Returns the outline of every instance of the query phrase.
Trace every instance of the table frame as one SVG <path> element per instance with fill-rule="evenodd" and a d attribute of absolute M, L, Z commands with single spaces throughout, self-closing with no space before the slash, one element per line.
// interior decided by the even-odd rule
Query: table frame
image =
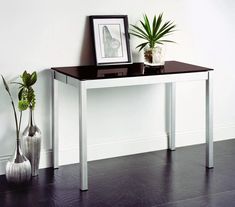
<path fill-rule="evenodd" d="M 175 150 L 175 114 L 176 108 L 175 104 L 176 92 L 176 83 L 179 82 L 186 81 L 205 80 L 206 84 L 206 88 L 205 92 L 206 96 L 206 119 L 205 123 L 206 127 L 205 133 L 206 141 L 206 168 L 213 168 L 214 164 L 213 163 L 213 70 L 207 70 L 209 71 L 183 73 L 169 74 L 145 76 L 129 77 L 105 79 L 85 80 L 79 80 L 56 71 L 52 71 L 52 136 L 53 142 L 52 146 L 53 154 L 53 167 L 58 169 L 59 165 L 58 154 L 59 156 L 59 144 L 58 121 L 59 117 L 58 110 L 58 81 L 77 87 L 78 88 L 79 126 L 79 140 L 80 162 L 80 189 L 83 191 L 88 189 L 87 148 L 87 90 L 101 88 L 118 87 L 127 86 L 144 85 L 166 83 L 168 87 L 167 94 L 169 102 L 169 114 L 168 149 Z"/>

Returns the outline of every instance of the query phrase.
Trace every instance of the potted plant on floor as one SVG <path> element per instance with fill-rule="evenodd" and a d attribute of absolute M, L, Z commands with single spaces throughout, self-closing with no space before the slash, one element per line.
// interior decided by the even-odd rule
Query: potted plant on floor
<path fill-rule="evenodd" d="M 138 21 L 142 25 L 138 26 L 131 24 L 130 34 L 135 36 L 145 41 L 140 44 L 135 48 L 139 48 L 139 52 L 140 51 L 144 49 L 144 53 L 145 63 L 149 65 L 163 65 L 164 63 L 162 47 L 159 45 L 162 45 L 167 42 L 175 42 L 166 38 L 166 37 L 176 31 L 176 29 L 175 31 L 176 25 L 171 21 L 167 21 L 163 24 L 163 14 L 160 14 L 157 18 L 155 14 L 151 25 L 148 17 L 145 13 L 145 15 L 143 15 L 143 20 Z"/>
<path fill-rule="evenodd" d="M 34 72 L 31 74 L 26 71 L 24 71 L 24 72 L 20 77 L 22 82 L 18 82 L 16 83 L 20 85 L 19 88 L 19 94 L 18 96 L 20 101 L 23 101 L 26 105 L 26 109 L 29 109 L 29 119 L 28 124 L 24 131 L 23 130 L 21 145 L 22 150 L 25 156 L 30 160 L 32 176 L 37 176 L 38 174 L 40 157 L 41 147 L 41 132 L 40 130 L 35 123 L 34 118 L 34 111 L 36 103 L 35 92 L 32 86 L 36 83 L 37 79 L 37 74 L 38 73 Z"/>
<path fill-rule="evenodd" d="M 9 183 L 20 184 L 24 183 L 30 180 L 31 176 L 31 165 L 29 161 L 22 153 L 20 146 L 20 133 L 22 116 L 22 112 L 27 109 L 27 104 L 23 101 L 19 101 L 18 104 L 18 108 L 20 112 L 20 115 L 18 119 L 15 106 L 10 90 L 10 89 L 6 81 L 2 75 L 2 79 L 6 90 L 10 98 L 14 114 L 16 129 L 16 149 L 12 158 L 7 162 L 6 167 L 6 176 L 7 180 Z"/>

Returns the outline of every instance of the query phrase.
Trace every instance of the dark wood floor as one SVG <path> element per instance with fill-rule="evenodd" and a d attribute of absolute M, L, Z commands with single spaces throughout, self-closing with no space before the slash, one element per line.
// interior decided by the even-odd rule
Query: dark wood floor
<path fill-rule="evenodd" d="M 235 206 L 235 139 L 232 140 L 219 142 L 215 143 L 215 169 L 209 170 L 204 168 L 204 145 L 201 145 L 179 148 L 174 152 L 169 152 L 165 150 L 104 160 L 89 162 L 89 191 L 85 192 L 80 192 L 79 187 L 79 164 L 64 166 L 57 170 L 49 169 L 41 169 L 38 177 L 34 178 L 28 186 L 11 187 L 6 184 L 5 176 L 0 176 L 0 206 L 33 207 L 41 206 L 45 207 L 54 206 L 105 207 L 209 207 L 231 207 Z"/>

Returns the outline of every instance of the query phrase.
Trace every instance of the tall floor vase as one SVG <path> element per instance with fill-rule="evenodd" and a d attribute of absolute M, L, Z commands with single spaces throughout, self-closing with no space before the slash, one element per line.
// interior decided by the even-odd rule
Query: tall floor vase
<path fill-rule="evenodd" d="M 28 125 L 23 132 L 22 140 L 21 144 L 23 153 L 29 160 L 31 164 L 31 166 L 32 176 L 36 176 L 38 175 L 39 163 L 40 159 L 41 143 L 41 133 L 40 129 L 36 126 L 34 119 L 34 112 L 32 108 L 30 108 L 29 113 L 29 121 Z"/>
<path fill-rule="evenodd" d="M 16 149 L 14 154 L 12 158 L 7 162 L 6 169 L 6 178 L 9 183 L 14 184 L 21 184 L 25 183 L 29 181 L 31 177 L 31 165 L 28 159 L 23 155 L 20 146 L 20 142 L 18 138 L 17 140 Z"/>

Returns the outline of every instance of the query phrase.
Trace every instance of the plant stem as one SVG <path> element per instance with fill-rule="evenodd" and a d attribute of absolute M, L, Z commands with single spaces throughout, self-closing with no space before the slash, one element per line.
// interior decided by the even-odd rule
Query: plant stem
<path fill-rule="evenodd" d="M 14 103 L 10 94 L 11 102 L 11 103 L 13 107 L 15 119 L 16 129 L 16 134 L 18 140 L 19 138 L 19 134 L 18 121 L 15 107 Z"/>
<path fill-rule="evenodd" d="M 15 120 L 16 128 L 16 132 L 17 142 L 19 139 L 19 129 L 17 116 L 15 107 L 14 102 L 11 95 L 9 87 L 5 80 L 3 76 L 1 74 L 3 82 L 6 90 L 9 95 L 10 99 L 11 99 L 11 103 L 13 108 Z"/>
<path fill-rule="evenodd" d="M 21 127 L 22 115 L 22 111 L 20 111 L 20 119 L 18 129 L 19 127 L 19 134 L 20 132 Z"/>

